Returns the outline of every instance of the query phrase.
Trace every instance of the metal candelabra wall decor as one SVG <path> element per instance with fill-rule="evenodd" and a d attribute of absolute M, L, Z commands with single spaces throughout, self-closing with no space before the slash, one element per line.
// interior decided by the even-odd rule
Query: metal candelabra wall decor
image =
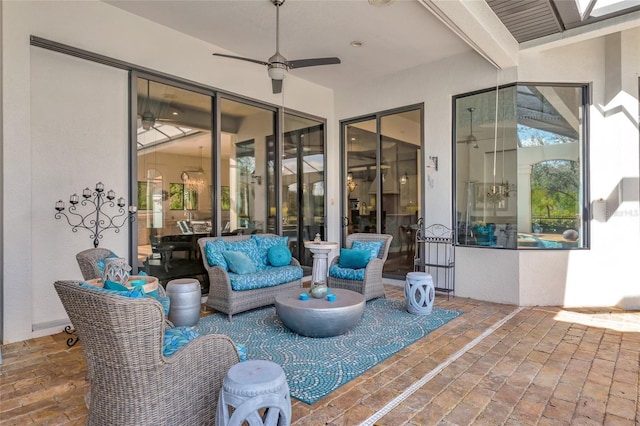
<path fill-rule="evenodd" d="M 97 248 L 103 232 L 112 229 L 117 233 L 119 232 L 121 227 L 128 221 L 134 221 L 137 210 L 136 206 L 130 205 L 127 212 L 124 208 L 126 204 L 123 196 L 114 201 L 117 197 L 114 191 L 110 190 L 105 193 L 103 182 L 98 182 L 93 191 L 87 187 L 82 191 L 82 199 L 75 193 L 70 196 L 69 201 L 71 205 L 67 210 L 68 214 L 64 212 L 65 208 L 65 202 L 60 200 L 55 203 L 55 209 L 57 212 L 54 217 L 57 219 L 64 217 L 72 228 L 73 233 L 81 229 L 89 230 L 93 239 L 94 248 Z M 107 209 L 112 208 L 118 207 L 116 211 L 110 214 Z M 82 206 L 89 210 L 85 213 L 79 211 Z"/>

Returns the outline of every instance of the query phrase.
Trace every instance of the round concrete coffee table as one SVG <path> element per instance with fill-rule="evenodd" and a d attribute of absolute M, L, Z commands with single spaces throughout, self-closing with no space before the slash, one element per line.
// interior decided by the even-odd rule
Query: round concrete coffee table
<path fill-rule="evenodd" d="M 310 296 L 308 300 L 300 300 L 300 293 L 306 293 L 308 289 L 295 289 L 280 293 L 275 299 L 275 305 L 277 314 L 285 326 L 295 333 L 310 337 L 326 337 L 335 336 L 345 333 L 356 325 L 364 314 L 365 300 L 362 294 L 348 290 L 331 288 L 330 292 L 335 295 L 335 301 L 328 301 L 326 297 L 322 299 L 317 299 Z"/>

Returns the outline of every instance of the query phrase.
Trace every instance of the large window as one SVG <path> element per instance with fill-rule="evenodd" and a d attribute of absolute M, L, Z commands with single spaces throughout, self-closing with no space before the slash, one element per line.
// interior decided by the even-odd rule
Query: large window
<path fill-rule="evenodd" d="M 456 166 L 455 173 L 455 201 L 458 229 L 458 244 L 498 248 L 541 249 L 583 248 L 587 246 L 587 207 L 585 175 L 585 135 L 587 86 L 571 85 L 527 85 L 521 84 L 459 96 L 454 99 L 455 117 L 454 133 Z"/>

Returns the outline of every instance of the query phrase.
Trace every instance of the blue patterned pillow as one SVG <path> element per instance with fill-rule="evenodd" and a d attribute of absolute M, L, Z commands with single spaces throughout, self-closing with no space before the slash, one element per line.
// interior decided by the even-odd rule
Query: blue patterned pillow
<path fill-rule="evenodd" d="M 292 256 L 290 251 L 287 246 L 281 245 L 274 245 L 268 249 L 267 253 L 268 263 L 273 266 L 277 267 L 282 266 L 286 266 L 290 264 Z"/>
<path fill-rule="evenodd" d="M 221 240 L 217 240 L 215 241 L 210 241 L 206 242 L 205 246 L 205 250 L 206 258 L 208 263 L 210 267 L 218 266 L 228 271 L 228 266 L 222 254 L 225 249 L 225 243 Z"/>
<path fill-rule="evenodd" d="M 238 251 L 223 251 L 222 254 L 224 257 L 229 269 L 229 271 L 238 274 L 248 274 L 256 272 L 256 268 L 254 264 L 244 252 Z"/>
<path fill-rule="evenodd" d="M 270 263 L 268 257 L 268 251 L 271 247 L 276 246 L 283 246 L 288 247 L 288 237 L 283 237 L 275 236 L 275 237 L 256 234 L 251 236 L 256 242 L 259 252 L 261 256 L 261 260 L 264 265 L 269 265 Z"/>
<path fill-rule="evenodd" d="M 239 241 L 228 242 L 224 242 L 225 251 L 229 251 L 242 252 L 247 256 L 256 268 L 261 268 L 265 265 L 262 256 L 263 256 L 259 249 L 255 238 L 248 238 L 248 239 Z"/>
<path fill-rule="evenodd" d="M 112 253 L 103 259 L 99 260 L 96 262 L 101 275 L 103 274 L 106 261 L 106 259 L 110 258 L 114 258 L 119 257 L 114 253 Z"/>
<path fill-rule="evenodd" d="M 337 264 L 333 264 L 329 269 L 329 276 L 336 278 L 350 280 L 356 280 L 360 281 L 364 280 L 364 276 L 366 271 L 366 268 L 355 269 L 351 268 L 342 268 Z"/>
<path fill-rule="evenodd" d="M 345 249 L 343 248 L 340 250 L 339 265 L 342 268 L 347 268 L 356 269 L 365 268 L 369 262 L 371 258 L 371 250 Z"/>
<path fill-rule="evenodd" d="M 359 241 L 354 241 L 351 248 L 358 250 L 369 250 L 371 254 L 370 260 L 378 257 L 380 250 L 384 243 L 384 241 L 369 241 L 365 242 Z"/>
<path fill-rule="evenodd" d="M 163 354 L 166 358 L 171 355 L 191 341 L 198 337 L 200 335 L 191 327 L 181 326 L 165 330 L 163 345 Z"/>

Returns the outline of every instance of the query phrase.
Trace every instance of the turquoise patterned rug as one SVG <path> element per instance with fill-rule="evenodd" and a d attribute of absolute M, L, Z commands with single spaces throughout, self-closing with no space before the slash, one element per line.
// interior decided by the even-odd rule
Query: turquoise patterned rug
<path fill-rule="evenodd" d="M 272 361 L 281 365 L 286 374 L 291 396 L 308 404 L 312 404 L 407 346 L 460 315 L 460 312 L 434 307 L 431 315 L 419 316 L 409 314 L 405 309 L 403 301 L 384 299 L 378 299 L 367 302 L 363 318 L 352 330 L 340 336 L 324 338 L 311 338 L 298 335 L 288 330 L 277 317 L 274 306 L 234 315 L 231 324 L 225 314 L 214 314 L 201 319 L 196 327 L 200 334 L 218 333 L 227 335 L 237 343 L 247 345 L 247 359 L 263 359 Z"/>

